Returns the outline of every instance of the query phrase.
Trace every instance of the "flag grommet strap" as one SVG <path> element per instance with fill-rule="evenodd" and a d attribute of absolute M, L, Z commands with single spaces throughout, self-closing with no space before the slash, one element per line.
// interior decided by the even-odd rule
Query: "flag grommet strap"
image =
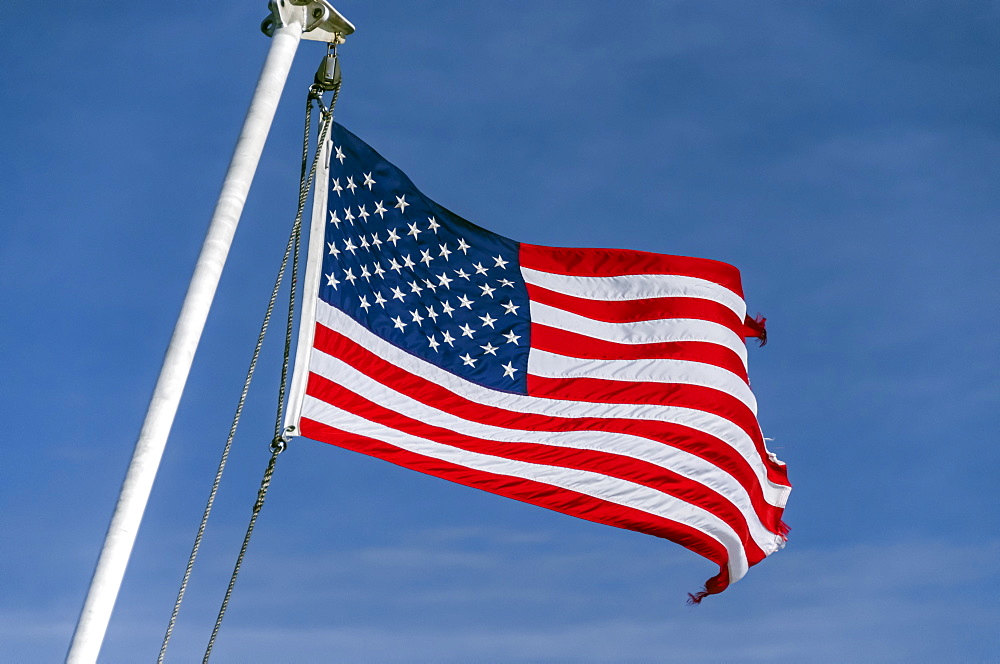
<path fill-rule="evenodd" d="M 402 172 L 337 123 L 328 142 L 329 175 L 316 192 L 300 335 L 287 424 L 300 434 L 448 480 L 597 522 L 670 539 L 715 562 L 721 569 L 692 600 L 720 592 L 784 544 L 787 529 L 780 520 L 790 489 L 785 466 L 768 451 L 757 420 L 757 403 L 748 383 L 746 337 L 766 338 L 748 317 L 738 269 L 717 261 L 615 249 L 554 248 L 519 243 L 470 223 L 424 196 Z"/>

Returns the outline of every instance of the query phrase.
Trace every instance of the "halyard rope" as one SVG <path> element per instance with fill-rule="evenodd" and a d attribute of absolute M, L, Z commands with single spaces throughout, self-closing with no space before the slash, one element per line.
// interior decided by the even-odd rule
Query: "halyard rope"
<path fill-rule="evenodd" d="M 272 455 L 266 469 L 243 544 L 203 660 L 207 662 L 213 647 L 258 515 L 271 481 L 277 456 L 285 447 L 285 440 L 281 428 L 284 415 L 286 387 L 297 284 L 299 249 L 301 242 L 301 219 L 332 119 L 332 111 L 340 89 L 337 85 L 329 109 L 322 104 L 321 90 L 311 87 L 307 99 L 298 209 L 272 291 L 231 426 L 173 608 L 157 659 L 158 664 L 162 664 L 176 621 L 229 455 L 251 382 L 289 260 L 292 256 L 292 274 L 284 351 L 278 399 L 275 436 L 271 444 Z M 312 105 L 315 99 L 323 111 L 317 147 L 310 171 L 306 178 L 306 168 L 308 161 Z"/>
<path fill-rule="evenodd" d="M 254 528 L 269 487 L 278 455 L 286 448 L 286 442 L 282 429 L 285 405 L 284 400 L 286 390 L 297 282 L 297 273 L 293 271 L 289 298 L 290 307 L 287 325 L 274 437 L 271 443 L 272 454 L 264 474 L 245 537 L 203 658 L 203 664 L 208 662 L 222 622 Z M 317 167 L 332 120 L 332 104 L 329 110 L 324 108 L 316 151 L 308 177 L 300 178 L 300 192 L 298 209 L 292 232 L 294 247 L 292 254 L 293 266 L 297 268 L 301 235 L 301 219 L 308 193 L 312 185 Z M 307 104 L 304 152 L 308 151 L 309 124 L 311 117 L 311 104 L 314 99 L 321 99 L 319 93 L 311 88 Z"/>

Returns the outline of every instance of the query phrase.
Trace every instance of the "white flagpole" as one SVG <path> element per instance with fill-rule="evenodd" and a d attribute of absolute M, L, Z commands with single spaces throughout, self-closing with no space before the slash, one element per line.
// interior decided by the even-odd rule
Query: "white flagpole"
<path fill-rule="evenodd" d="M 180 313 L 133 454 L 66 660 L 69 664 L 88 664 L 96 662 L 164 449 L 193 360 L 268 133 L 303 31 L 316 30 L 309 38 L 331 42 L 353 31 L 353 26 L 324 0 L 273 0 L 271 10 L 272 41 L 239 137 Z"/>

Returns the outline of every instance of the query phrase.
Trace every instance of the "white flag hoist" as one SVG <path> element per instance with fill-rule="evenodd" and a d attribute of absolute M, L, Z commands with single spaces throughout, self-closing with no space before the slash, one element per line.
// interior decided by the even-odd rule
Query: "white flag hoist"
<path fill-rule="evenodd" d="M 325 0 L 273 0 L 269 4 L 271 13 L 260 26 L 272 41 L 238 139 L 198 260 L 161 368 L 107 534 L 75 630 L 66 661 L 73 664 L 93 663 L 97 660 L 162 455 L 194 357 L 272 121 L 300 40 L 305 39 L 336 45 L 355 30 L 354 26 Z M 335 56 L 327 56 L 318 73 L 316 89 L 322 78 L 334 78 Z M 273 460 L 283 444 L 278 437 L 269 470 L 273 470 Z M 218 630 L 218 621 L 205 657 L 206 661 Z M 324 126 L 329 127 L 330 111 L 324 107 Z M 306 198 L 300 194 L 299 217 Z M 177 614 L 175 608 L 167 638 Z"/>

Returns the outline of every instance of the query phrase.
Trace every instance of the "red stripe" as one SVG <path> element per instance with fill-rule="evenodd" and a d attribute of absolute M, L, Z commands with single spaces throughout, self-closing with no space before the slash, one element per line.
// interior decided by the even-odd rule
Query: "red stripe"
<path fill-rule="evenodd" d="M 369 376 L 432 407 L 439 407 L 441 403 L 449 403 L 449 411 L 463 418 L 497 426 L 542 431 L 598 430 L 630 433 L 666 443 L 697 455 L 724 469 L 739 480 L 752 496 L 763 498 L 754 472 L 744 458 L 725 443 L 705 433 L 678 424 L 619 418 L 561 418 L 525 413 L 516 413 L 467 400 L 431 382 L 407 372 L 377 356 L 343 335 L 317 323 L 316 348 L 342 360 Z M 785 465 L 773 462 L 765 453 L 759 457 L 771 482 L 789 487 Z M 750 434 L 760 451 L 764 443 L 758 425 L 755 436 Z M 451 403 L 461 403 L 461 409 L 455 408 Z M 764 502 L 770 510 L 778 509 Z"/>
<path fill-rule="evenodd" d="M 646 404 L 681 407 L 714 414 L 731 422 L 742 429 L 752 440 L 759 456 L 765 465 L 768 479 L 777 484 L 788 485 L 786 467 L 770 460 L 759 425 L 753 412 L 741 401 L 730 395 L 715 389 L 698 385 L 617 381 L 598 378 L 549 378 L 528 374 L 527 379 L 528 392 L 531 396 L 597 403 Z"/>
<path fill-rule="evenodd" d="M 317 374 L 310 374 L 307 390 L 308 395 L 371 421 L 379 423 L 407 434 L 466 451 L 535 464 L 588 471 L 646 486 L 704 509 L 729 525 L 739 537 L 751 565 L 767 557 L 752 537 L 745 515 L 728 499 L 711 488 L 652 463 L 608 452 L 578 449 L 527 442 L 490 440 L 464 434 L 422 422 L 382 406 Z"/>
<path fill-rule="evenodd" d="M 531 323 L 531 344 L 533 348 L 566 356 L 589 359 L 625 360 L 642 359 L 671 359 L 693 361 L 720 367 L 733 373 L 748 383 L 747 372 L 741 357 L 729 348 L 714 343 L 690 341 L 641 344 L 626 344 L 607 341 L 543 325 Z"/>
<path fill-rule="evenodd" d="M 731 475 L 747 490 L 755 510 L 768 530 L 779 534 L 782 510 L 766 502 L 754 471 L 746 460 L 726 443 L 700 431 L 668 422 L 619 418 L 564 418 L 528 413 L 518 413 L 474 402 L 459 396 L 432 382 L 410 373 L 381 358 L 348 337 L 317 323 L 315 341 L 317 349 L 341 360 L 375 380 L 428 406 L 446 410 L 456 416 L 472 421 L 495 426 L 536 431 L 604 431 L 638 436 L 657 441 L 696 455 Z M 781 477 L 775 483 L 787 485 L 787 478 L 779 471 L 785 468 L 768 460 L 763 460 L 769 476 Z"/>
<path fill-rule="evenodd" d="M 531 300 L 595 320 L 614 323 L 624 323 L 653 320 L 676 319 L 693 319 L 714 322 L 732 330 L 737 337 L 744 338 L 746 331 L 744 321 L 730 308 L 716 301 L 698 298 L 670 297 L 615 301 L 593 300 L 564 294 L 529 283 L 525 285 Z"/>
<path fill-rule="evenodd" d="M 401 449 L 383 441 L 346 432 L 303 417 L 299 428 L 306 437 L 381 459 L 403 467 L 509 498 L 536 505 L 582 519 L 657 536 L 678 543 L 720 565 L 720 573 L 706 583 L 706 587 L 720 593 L 728 584 L 728 553 L 720 542 L 689 526 L 637 510 L 539 482 L 479 471 Z"/>
<path fill-rule="evenodd" d="M 743 297 L 740 274 L 736 267 L 722 262 L 706 259 L 665 255 L 633 250 L 578 248 L 555 248 L 521 243 L 519 258 L 521 267 L 562 275 L 607 277 L 637 274 L 663 274 L 694 277 L 714 282 Z"/>
<path fill-rule="evenodd" d="M 529 374 L 527 378 L 528 392 L 531 396 L 598 403 L 648 404 L 688 408 L 714 414 L 732 422 L 741 428 L 753 439 L 758 452 L 764 458 L 767 454 L 759 425 L 753 412 L 739 399 L 714 388 L 687 384 L 620 381 L 597 378 L 576 377 L 572 378 L 550 378 Z"/>

